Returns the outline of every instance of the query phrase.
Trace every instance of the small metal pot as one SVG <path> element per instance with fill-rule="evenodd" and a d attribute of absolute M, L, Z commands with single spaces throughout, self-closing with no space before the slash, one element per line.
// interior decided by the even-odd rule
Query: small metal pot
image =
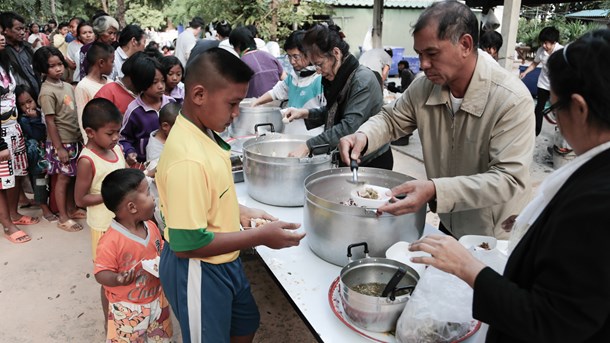
<path fill-rule="evenodd" d="M 282 115 L 280 111 L 280 107 L 262 105 L 254 107 L 250 107 L 250 101 L 245 100 L 241 102 L 239 107 L 240 113 L 233 121 L 230 126 L 229 130 L 231 137 L 239 137 L 257 134 L 254 130 L 255 125 L 265 123 L 272 123 L 276 132 L 283 132 L 284 128 L 284 124 L 282 120 Z"/>
<path fill-rule="evenodd" d="M 311 137 L 304 135 L 285 135 L 272 132 L 248 140 L 243 145 L 244 161 L 243 159 L 244 176 L 248 193 L 252 198 L 263 203 L 276 206 L 302 206 L 304 202 L 304 181 L 306 177 L 315 172 L 330 168 L 331 164 L 331 157 L 328 151 L 328 145 L 313 148 L 309 156 L 304 158 L 288 157 L 289 153 L 307 141 Z M 314 155 L 312 153 L 326 151 L 326 154 Z"/>
<path fill-rule="evenodd" d="M 367 242 L 348 245 L 348 258 L 349 262 L 340 272 L 340 295 L 345 313 L 355 325 L 363 329 L 375 332 L 386 332 L 394 330 L 398 319 L 419 279 L 419 275 L 413 268 L 394 260 L 383 258 L 369 258 L 368 249 Z M 355 286 L 372 283 L 384 285 L 392 284 L 390 293 L 386 297 L 365 295 L 354 290 Z M 358 246 L 364 246 L 365 258 L 352 261 L 351 249 Z M 410 290 L 407 294 L 395 296 L 400 290 Z M 402 273 L 398 273 L 399 269 Z"/>

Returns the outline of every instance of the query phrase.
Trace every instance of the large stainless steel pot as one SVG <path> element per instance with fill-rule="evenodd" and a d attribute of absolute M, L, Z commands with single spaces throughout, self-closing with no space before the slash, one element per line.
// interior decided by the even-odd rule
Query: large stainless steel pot
<path fill-rule="evenodd" d="M 245 99 L 239 105 L 240 114 L 231 123 L 229 132 L 232 137 L 241 137 L 255 134 L 254 128 L 256 124 L 268 123 L 272 123 L 276 132 L 283 132 L 284 128 L 284 124 L 282 120 L 282 115 L 279 108 L 275 103 L 251 107 L 250 103 L 252 99 Z"/>
<path fill-rule="evenodd" d="M 413 268 L 394 260 L 383 258 L 370 258 L 367 253 L 367 243 L 359 243 L 348 246 L 348 258 L 350 262 L 340 272 L 340 296 L 346 314 L 356 326 L 374 332 L 386 332 L 394 330 L 398 319 L 419 279 L 419 275 Z M 386 287 L 390 283 L 391 292 L 384 296 L 365 295 L 357 291 L 358 287 L 370 285 Z M 364 245 L 365 258 L 352 261 L 351 256 L 351 248 Z M 406 294 L 398 295 L 400 291 L 406 291 Z"/>
<path fill-rule="evenodd" d="M 263 203 L 276 206 L 302 206 L 304 201 L 304 181 L 306 177 L 315 172 L 330 168 L 331 164 L 331 154 L 312 155 L 304 158 L 288 157 L 289 153 L 307 141 L 311 137 L 304 135 L 286 135 L 275 133 L 268 133 L 246 141 L 243 145 L 244 161 L 244 177 L 248 193 L 252 198 Z"/>
<path fill-rule="evenodd" d="M 307 240 L 312 251 L 322 259 L 336 265 L 343 266 L 348 262 L 341 248 L 353 243 L 368 242 L 372 256 L 384 256 L 386 250 L 398 241 L 413 242 L 421 237 L 425 223 L 425 207 L 414 213 L 397 216 L 385 213 L 379 216 L 376 215 L 376 210 L 340 204 L 350 199 L 350 191 L 357 186 L 346 181 L 352 179 L 352 173 L 348 167 L 320 171 L 310 175 L 305 180 L 305 197 L 303 225 L 307 233 Z M 374 168 L 359 168 L 359 177 L 361 181 L 365 181 L 369 184 L 390 188 L 414 179 L 410 176 L 386 170 Z"/>

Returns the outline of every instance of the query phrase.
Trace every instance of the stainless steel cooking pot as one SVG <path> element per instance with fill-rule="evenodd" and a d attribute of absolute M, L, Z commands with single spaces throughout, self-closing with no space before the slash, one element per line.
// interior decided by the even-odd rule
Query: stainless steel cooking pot
<path fill-rule="evenodd" d="M 348 246 L 348 258 L 350 262 L 340 272 L 340 295 L 344 310 L 346 314 L 356 326 L 374 332 L 386 332 L 394 330 L 398 319 L 419 279 L 418 273 L 409 266 L 394 260 L 383 258 L 369 258 L 368 253 L 367 243 L 359 243 Z M 351 249 L 357 246 L 364 246 L 365 258 L 352 261 Z M 377 294 L 382 289 L 386 294 Z"/>
<path fill-rule="evenodd" d="M 375 209 L 344 205 L 340 203 L 350 200 L 350 191 L 357 186 L 347 181 L 353 177 L 349 167 L 344 167 L 320 171 L 310 175 L 305 180 L 305 199 L 303 225 L 307 233 L 307 240 L 312 251 L 322 259 L 336 265 L 342 266 L 347 263 L 346 255 L 339 249 L 354 243 L 366 241 L 369 246 L 372 256 L 384 256 L 386 250 L 398 241 L 412 242 L 420 238 L 423 232 L 425 221 L 425 207 L 414 213 L 397 216 L 385 213 L 378 216 Z M 358 172 L 360 180 L 372 185 L 391 188 L 413 179 L 409 176 L 388 170 L 373 168 L 360 168 Z M 360 253 L 359 258 L 364 257 Z"/>
<path fill-rule="evenodd" d="M 241 137 L 255 134 L 254 128 L 256 124 L 269 123 L 273 124 L 273 126 L 276 132 L 283 132 L 284 128 L 284 124 L 282 120 L 282 115 L 280 111 L 280 107 L 274 103 L 266 104 L 254 107 L 251 107 L 250 103 L 252 99 L 244 99 L 239 105 L 240 114 L 231 123 L 229 132 L 232 137 Z"/>
<path fill-rule="evenodd" d="M 244 161 L 243 159 L 244 177 L 248 193 L 252 198 L 263 203 L 276 206 L 302 206 L 304 201 L 304 181 L 306 177 L 315 172 L 330 168 L 331 164 L 331 157 L 328 151 L 328 146 L 313 149 L 312 153 L 325 151 L 327 152 L 320 155 L 311 155 L 304 158 L 288 157 L 289 153 L 307 141 L 311 137 L 304 135 L 285 135 L 271 132 L 246 141 L 243 145 Z"/>

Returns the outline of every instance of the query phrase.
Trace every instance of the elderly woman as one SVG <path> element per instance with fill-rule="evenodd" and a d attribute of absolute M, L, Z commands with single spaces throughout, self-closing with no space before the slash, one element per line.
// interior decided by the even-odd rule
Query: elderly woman
<path fill-rule="evenodd" d="M 561 132 L 579 156 L 549 176 L 541 185 L 538 194 L 515 220 L 510 247 L 514 247 L 506 265 L 504 275 L 500 275 L 476 259 L 453 238 L 446 236 L 431 235 L 411 244 L 410 250 L 428 252 L 432 256 L 412 258 L 413 262 L 428 264 L 457 276 L 474 288 L 473 316 L 490 325 L 486 342 L 608 342 L 610 335 L 610 250 L 610 231 L 607 226 L 610 221 L 610 115 L 610 69 L 606 66 L 610 57 L 610 30 L 601 30 L 587 34 L 553 54 L 548 60 L 552 106 L 546 111 L 554 114 Z"/>
<path fill-rule="evenodd" d="M 289 121 L 304 118 L 308 129 L 324 124 L 324 132 L 317 136 L 311 138 L 302 146 L 295 151 L 291 152 L 290 156 L 300 157 L 308 155 L 313 146 L 328 144 L 332 149 L 336 148 L 341 137 L 354 133 L 360 125 L 373 115 L 378 114 L 383 104 L 382 92 L 378 81 L 373 72 L 368 68 L 359 64 L 358 60 L 349 53 L 349 47 L 338 27 L 333 25 L 328 27 L 318 24 L 306 32 L 303 45 L 309 59 L 323 78 L 322 83 L 327 104 L 323 107 L 312 109 L 291 109 L 285 114 Z M 371 167 L 383 168 L 391 170 L 393 166 L 393 157 L 388 143 L 362 159 L 361 165 Z"/>
<path fill-rule="evenodd" d="M 111 45 L 117 41 L 117 36 L 119 29 L 119 23 L 113 17 L 106 15 L 102 15 L 92 20 L 91 26 L 95 35 L 95 41 Z M 88 69 L 88 63 L 86 57 L 86 55 L 93 42 L 82 45 L 80 52 L 80 78 L 83 79 L 87 75 Z"/>

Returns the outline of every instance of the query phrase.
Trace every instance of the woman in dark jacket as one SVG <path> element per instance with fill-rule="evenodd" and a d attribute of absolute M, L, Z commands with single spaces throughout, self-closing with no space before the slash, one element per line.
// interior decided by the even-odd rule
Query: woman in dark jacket
<path fill-rule="evenodd" d="M 432 256 L 413 258 L 414 262 L 425 263 L 460 277 L 474 289 L 473 316 L 490 325 L 486 342 L 608 342 L 610 335 L 610 250 L 610 200 L 610 97 L 610 69 L 606 66 L 610 57 L 610 30 L 600 30 L 589 33 L 550 56 L 548 62 L 551 90 L 551 106 L 545 113 L 552 112 L 563 135 L 579 156 L 549 176 L 540 186 L 538 194 L 516 219 L 509 244 L 510 255 L 503 276 L 497 273 L 477 260 L 450 236 L 428 236 L 412 244 L 409 250 L 429 252 Z"/>
<path fill-rule="evenodd" d="M 303 45 L 309 59 L 323 78 L 322 83 L 327 104 L 323 107 L 315 109 L 290 109 L 286 114 L 286 118 L 291 121 L 295 119 L 304 118 L 308 129 L 324 125 L 324 132 L 307 140 L 306 144 L 291 153 L 290 156 L 300 157 L 308 155 L 312 148 L 318 145 L 327 144 L 334 150 L 337 146 L 340 138 L 355 132 L 361 124 L 380 111 L 383 102 L 383 98 L 379 83 L 373 72 L 368 68 L 360 65 L 358 61 L 349 51 L 349 47 L 338 27 L 333 25 L 329 26 L 317 25 L 306 32 Z M 393 166 L 393 157 L 388 143 L 375 152 L 363 158 L 361 165 L 391 170 Z"/>

